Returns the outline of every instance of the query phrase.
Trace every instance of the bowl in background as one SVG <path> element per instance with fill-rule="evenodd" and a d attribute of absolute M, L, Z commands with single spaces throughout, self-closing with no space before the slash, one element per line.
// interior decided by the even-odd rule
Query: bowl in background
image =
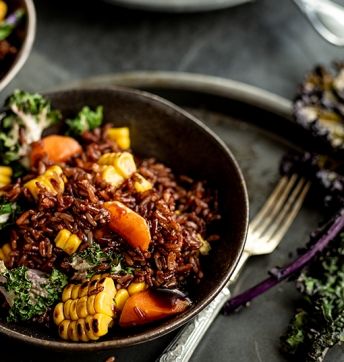
<path fill-rule="evenodd" d="M 9 55 L 9 58 L 0 62 L 0 91 L 2 91 L 16 75 L 25 63 L 31 51 L 34 41 L 36 30 L 36 14 L 33 2 L 32 0 L 7 0 L 6 2 L 8 6 L 7 16 L 11 14 L 18 9 L 23 9 L 25 14 L 18 26 L 8 38 L 11 44 L 12 44 L 17 48 L 17 52 L 13 55 Z"/>
<path fill-rule="evenodd" d="M 153 157 L 172 169 L 175 174 L 184 174 L 190 176 L 195 180 L 208 180 L 211 186 L 218 191 L 219 212 L 222 216 L 216 227 L 216 234 L 220 234 L 220 240 L 214 241 L 209 255 L 202 257 L 201 263 L 204 274 L 203 282 L 197 285 L 190 285 L 189 294 L 192 304 L 187 310 L 171 318 L 146 325 L 129 328 L 112 328 L 107 335 L 95 342 L 82 343 L 68 342 L 59 339 L 58 334 L 49 333 L 32 325 L 8 324 L 0 320 L 0 332 L 24 342 L 37 346 L 67 352 L 93 352 L 138 344 L 161 336 L 183 325 L 209 304 L 227 283 L 239 260 L 244 246 L 248 222 L 248 199 L 244 180 L 239 167 L 231 152 L 221 139 L 217 136 L 200 121 L 185 111 L 160 97 L 138 90 L 115 87 L 107 88 L 99 88 L 75 89 L 44 94 L 51 102 L 52 109 L 60 109 L 64 118 L 73 117 L 86 105 L 93 109 L 100 105 L 103 105 L 104 123 L 110 122 L 117 127 L 127 126 L 130 130 L 131 148 L 134 155 L 141 157 Z M 64 123 L 45 130 L 45 134 L 58 133 Z"/>

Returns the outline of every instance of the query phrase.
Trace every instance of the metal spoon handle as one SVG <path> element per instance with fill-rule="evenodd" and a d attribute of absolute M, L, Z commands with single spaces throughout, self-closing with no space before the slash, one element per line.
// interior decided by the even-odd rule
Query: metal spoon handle
<path fill-rule="evenodd" d="M 313 26 L 324 39 L 333 44 L 339 46 L 344 46 L 344 8 L 341 6 L 329 0 L 294 0 L 294 2 L 305 15 Z"/>
<path fill-rule="evenodd" d="M 197 314 L 195 318 L 186 324 L 164 351 L 162 355 L 158 358 L 156 362 L 187 362 L 191 357 L 198 344 L 216 317 L 226 301 L 229 299 L 230 295 L 229 289 L 225 287 L 209 305 L 203 310 Z"/>

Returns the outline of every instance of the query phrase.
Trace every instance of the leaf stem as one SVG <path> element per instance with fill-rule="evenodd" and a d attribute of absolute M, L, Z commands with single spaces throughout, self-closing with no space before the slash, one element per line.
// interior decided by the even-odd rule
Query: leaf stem
<path fill-rule="evenodd" d="M 335 217 L 331 225 L 328 229 L 326 233 L 322 235 L 318 241 L 308 250 L 298 258 L 284 268 L 276 268 L 270 271 L 270 277 L 264 280 L 246 291 L 231 299 L 226 303 L 223 310 L 224 314 L 229 314 L 271 288 L 283 280 L 286 279 L 296 272 L 300 270 L 309 262 L 313 259 L 315 255 L 323 250 L 329 243 L 332 240 L 341 232 L 344 227 L 344 209 L 339 211 L 339 215 Z"/>

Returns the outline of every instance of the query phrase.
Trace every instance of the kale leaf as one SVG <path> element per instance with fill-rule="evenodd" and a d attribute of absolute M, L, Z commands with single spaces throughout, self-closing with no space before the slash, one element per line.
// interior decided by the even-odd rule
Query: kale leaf
<path fill-rule="evenodd" d="M 307 361 L 316 361 L 322 358 L 326 349 L 333 346 L 344 342 L 344 234 L 342 234 L 333 240 L 329 247 L 326 248 L 322 254 L 301 273 L 297 280 L 297 287 L 303 296 L 303 303 L 302 308 L 299 308 L 297 315 L 292 319 L 285 334 L 281 337 L 282 351 L 289 354 L 293 354 L 300 350 L 307 350 Z"/>
<path fill-rule="evenodd" d="M 23 9 L 18 9 L 13 13 L 8 16 L 4 21 L 0 23 L 0 41 L 6 39 L 13 31 L 20 22 L 23 17 L 25 13 Z"/>
<path fill-rule="evenodd" d="M 102 124 L 103 116 L 103 106 L 98 106 L 94 112 L 88 106 L 84 106 L 78 114 L 75 119 L 67 119 L 65 123 L 69 126 L 69 130 L 66 133 L 66 135 L 76 137 L 82 135 L 85 131 L 92 130 L 98 127 Z"/>
<path fill-rule="evenodd" d="M 7 198 L 0 197 L 0 230 L 9 225 L 12 225 L 14 222 L 15 216 L 21 212 L 21 210 L 19 206 L 16 202 L 9 202 Z"/>
<path fill-rule="evenodd" d="M 72 278 L 76 280 L 81 280 L 85 278 L 91 278 L 95 274 L 99 272 L 98 266 L 102 265 L 106 266 L 106 269 L 102 269 L 103 272 L 107 271 L 113 274 L 129 274 L 133 273 L 134 268 L 128 267 L 123 267 L 122 264 L 124 258 L 122 254 L 117 254 L 110 252 L 103 252 L 99 244 L 97 243 L 93 243 L 84 250 L 80 252 L 75 253 L 71 255 L 69 264 L 77 271 Z"/>
<path fill-rule="evenodd" d="M 5 267 L 4 262 L 0 260 L 0 290 L 4 295 L 10 307 L 7 319 L 8 322 L 26 321 L 35 316 L 39 316 L 46 312 L 50 306 L 60 299 L 60 295 L 63 289 L 67 284 L 67 276 L 57 270 L 53 270 L 50 276 L 40 271 L 29 269 L 24 266 L 9 270 Z"/>

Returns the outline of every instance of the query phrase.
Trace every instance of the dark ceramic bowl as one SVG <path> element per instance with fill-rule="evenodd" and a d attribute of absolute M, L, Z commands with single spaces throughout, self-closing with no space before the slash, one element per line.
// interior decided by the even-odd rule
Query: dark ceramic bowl
<path fill-rule="evenodd" d="M 36 31 L 36 15 L 34 5 L 32 0 L 9 0 L 5 2 L 8 4 L 8 15 L 12 14 L 15 11 L 20 8 L 24 10 L 25 14 L 20 24 L 13 32 L 8 39 L 17 49 L 16 54 L 9 56 L 0 62 L 0 91 L 4 89 L 24 65 L 32 49 Z"/>
<path fill-rule="evenodd" d="M 232 154 L 223 142 L 210 130 L 194 117 L 178 107 L 160 97 L 136 90 L 120 88 L 94 88 L 91 89 L 72 90 L 46 94 L 52 103 L 53 108 L 61 110 L 64 117 L 73 117 L 85 104 L 93 108 L 99 105 L 103 105 L 104 115 L 104 122 L 111 122 L 116 126 L 128 126 L 130 130 L 132 150 L 137 156 L 148 157 L 154 156 L 161 162 L 172 168 L 175 174 L 186 174 L 199 180 L 208 179 L 213 187 L 218 190 L 222 218 L 216 231 L 222 238 L 212 244 L 212 249 L 209 255 L 204 257 L 201 261 L 205 276 L 202 284 L 193 286 L 189 295 L 193 302 L 190 308 L 176 316 L 156 323 L 130 329 L 115 328 L 98 341 L 89 343 L 64 342 L 55 334 L 48 334 L 37 329 L 33 325 L 20 327 L 14 324 L 7 324 L 0 320 L 0 332 L 17 339 L 37 346 L 72 352 L 98 351 L 137 344 L 159 337 L 183 325 L 209 304 L 227 283 L 241 255 L 244 244 L 248 222 L 248 200 L 244 181 L 239 167 Z"/>

